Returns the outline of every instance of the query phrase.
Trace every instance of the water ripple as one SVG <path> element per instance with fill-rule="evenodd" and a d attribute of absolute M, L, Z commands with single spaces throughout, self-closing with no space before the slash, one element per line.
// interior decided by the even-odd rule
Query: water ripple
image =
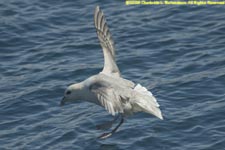
<path fill-rule="evenodd" d="M 70 1 L 37 0 L 33 1 L 23 0 L 0 1 L 0 11 L 1 15 L 0 28 L 1 37 L 0 42 L 0 72 L 0 92 L 1 96 L 0 105 L 1 109 L 0 114 L 1 120 L 0 125 L 1 149 L 114 149 L 219 149 L 224 149 L 224 138 L 225 125 L 224 117 L 225 97 L 224 86 L 225 76 L 224 29 L 225 21 L 222 6 L 213 6 L 209 7 L 195 6 L 126 6 L 121 2 L 82 1 L 78 2 Z M 96 5 L 100 5 L 103 9 L 115 42 L 117 50 L 117 61 L 123 75 L 126 78 L 142 84 L 152 91 L 160 103 L 165 120 L 161 121 L 147 114 L 139 113 L 127 119 L 124 124 L 116 134 L 110 138 L 105 140 L 96 139 L 102 132 L 95 129 L 96 124 L 109 120 L 111 116 L 100 107 L 86 103 L 73 104 L 59 107 L 59 103 L 65 88 L 71 83 L 78 82 L 100 71 L 103 65 L 103 55 L 95 32 L 93 20 L 93 12 Z"/>

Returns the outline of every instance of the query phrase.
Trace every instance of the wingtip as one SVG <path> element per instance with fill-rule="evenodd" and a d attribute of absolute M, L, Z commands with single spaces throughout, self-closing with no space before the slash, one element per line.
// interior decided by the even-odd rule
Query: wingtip
<path fill-rule="evenodd" d="M 100 10 L 100 8 L 98 4 L 95 9 L 96 12 Z"/>

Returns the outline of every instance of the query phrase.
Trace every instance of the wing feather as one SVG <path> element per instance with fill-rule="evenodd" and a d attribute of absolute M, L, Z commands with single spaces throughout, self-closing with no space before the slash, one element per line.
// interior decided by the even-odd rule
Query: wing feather
<path fill-rule="evenodd" d="M 100 44 L 103 50 L 104 58 L 104 67 L 102 72 L 106 73 L 107 74 L 116 76 L 120 76 L 120 72 L 117 65 L 115 61 L 115 49 L 114 42 L 112 38 L 112 36 L 107 25 L 106 20 L 103 13 L 99 7 L 98 5 L 95 10 L 94 21 L 95 22 L 95 26 L 98 38 L 100 42 Z"/>
<path fill-rule="evenodd" d="M 90 89 L 92 93 L 94 93 L 97 97 L 100 104 L 102 106 L 111 114 L 114 116 L 117 113 L 123 113 L 123 109 L 121 101 L 121 97 L 118 95 L 116 93 L 113 88 L 104 86 L 104 85 L 97 83 L 96 83 L 92 85 Z"/>

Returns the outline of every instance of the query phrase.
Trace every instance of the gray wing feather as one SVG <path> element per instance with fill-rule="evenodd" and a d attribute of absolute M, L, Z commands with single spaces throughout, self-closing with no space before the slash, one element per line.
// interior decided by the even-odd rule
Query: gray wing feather
<path fill-rule="evenodd" d="M 115 92 L 113 88 L 105 86 L 105 85 L 97 83 L 94 83 L 90 88 L 91 92 L 95 94 L 96 95 L 101 106 L 105 107 L 105 108 L 108 112 L 114 116 L 117 113 L 123 113 L 123 110 L 121 101 L 121 97 Z"/>
<path fill-rule="evenodd" d="M 112 36 L 110 32 L 103 13 L 100 9 L 98 5 L 95 10 L 94 21 L 97 34 L 98 38 L 99 38 L 100 44 L 103 50 L 104 58 L 104 65 L 103 72 L 107 74 L 118 76 L 120 76 L 120 72 L 117 65 L 116 66 L 115 57 L 115 49 L 114 42 L 112 38 Z"/>

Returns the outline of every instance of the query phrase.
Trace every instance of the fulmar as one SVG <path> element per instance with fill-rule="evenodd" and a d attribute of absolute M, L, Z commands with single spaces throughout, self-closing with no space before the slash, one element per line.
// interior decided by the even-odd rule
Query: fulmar
<path fill-rule="evenodd" d="M 116 63 L 115 58 L 115 46 L 104 15 L 99 6 L 97 6 L 94 13 L 94 22 L 98 38 L 101 46 L 103 50 L 104 60 L 104 66 L 102 71 L 96 75 L 94 75 L 81 82 L 70 85 L 65 91 L 63 99 L 61 101 L 61 105 L 63 105 L 67 102 L 75 102 L 79 100 L 90 102 L 96 104 L 105 108 L 110 114 L 114 116 L 114 119 L 112 120 L 97 126 L 98 129 L 107 129 L 111 128 L 113 123 L 120 118 L 119 124 L 110 132 L 106 132 L 98 137 L 102 139 L 110 136 L 117 131 L 120 125 L 124 122 L 124 118 L 131 115 L 136 112 L 143 112 L 151 114 L 163 120 L 163 117 L 156 99 L 151 92 L 144 87 L 129 80 L 122 78 L 120 71 Z"/>

